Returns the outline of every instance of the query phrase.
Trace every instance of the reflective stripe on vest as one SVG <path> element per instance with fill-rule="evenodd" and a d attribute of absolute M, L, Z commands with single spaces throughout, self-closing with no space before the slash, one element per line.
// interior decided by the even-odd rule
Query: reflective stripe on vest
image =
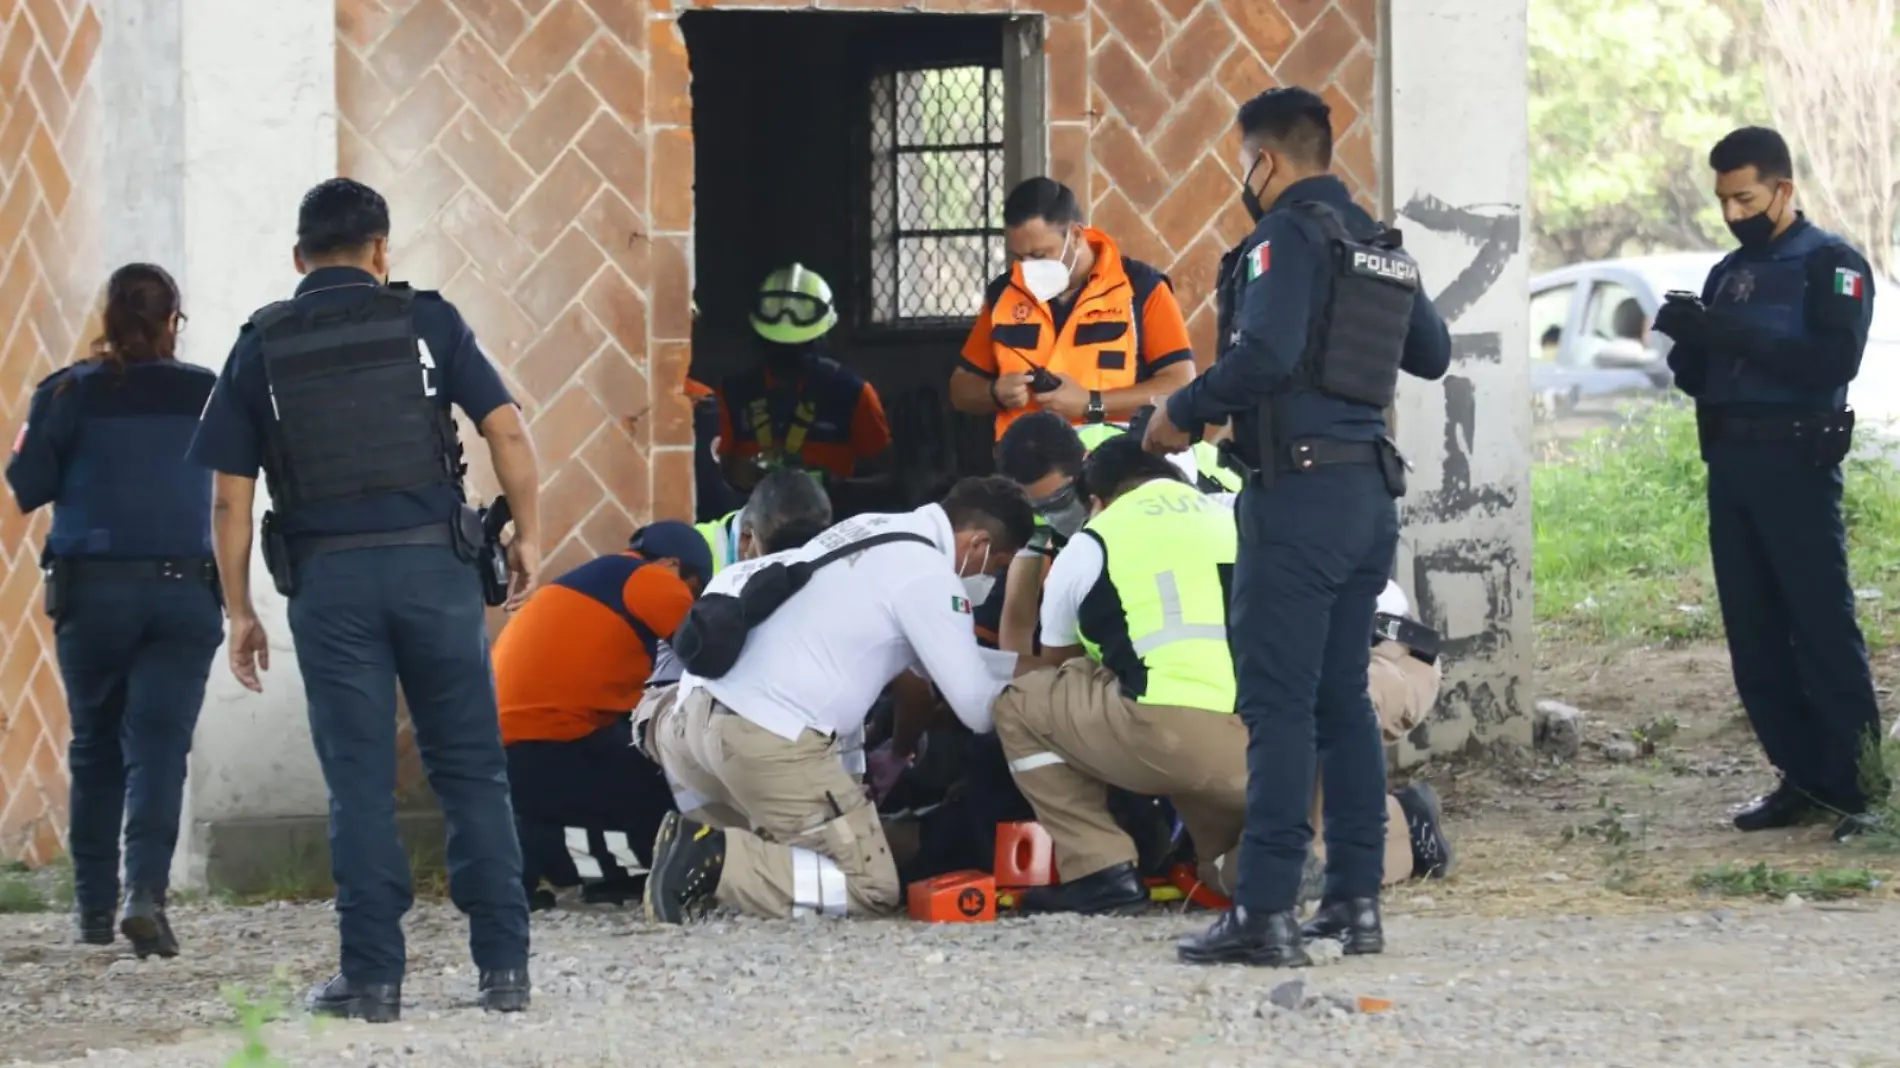
<path fill-rule="evenodd" d="M 304 308 L 287 301 L 259 311 L 250 321 L 259 334 L 270 400 L 275 417 L 266 434 L 265 467 L 273 500 L 279 509 L 460 483 L 460 444 L 448 408 L 435 402 L 437 367 L 415 332 L 411 290 L 383 287 L 358 306 L 343 308 Z"/>
<path fill-rule="evenodd" d="M 782 455 L 786 457 L 798 457 L 803 449 L 807 434 L 816 418 L 816 405 L 812 400 L 801 398 L 795 408 L 785 439 Z M 751 401 L 748 407 L 748 414 L 754 437 L 762 455 L 770 456 L 780 452 L 775 447 L 775 437 L 772 427 L 767 398 L 761 397 Z"/>
<path fill-rule="evenodd" d="M 737 552 L 739 510 L 735 510 L 718 519 L 695 525 L 695 529 L 707 543 L 710 551 L 714 575 L 737 560 Z"/>
<path fill-rule="evenodd" d="M 1227 598 L 1223 571 L 1231 571 L 1237 552 L 1237 530 L 1233 511 L 1174 479 L 1156 479 L 1127 492 L 1083 528 L 1102 545 L 1105 563 L 1102 581 L 1112 586 L 1113 599 L 1089 594 L 1081 620 L 1082 640 L 1087 653 L 1119 676 L 1125 693 L 1142 703 L 1232 713 L 1237 697 L 1232 657 L 1227 642 Z M 1121 619 L 1097 617 L 1088 602 L 1120 602 Z"/>
<path fill-rule="evenodd" d="M 1087 229 L 1084 236 L 1096 254 L 1096 264 L 1059 331 L 1049 306 L 1032 295 L 1022 281 L 1020 265 L 1011 265 L 1009 279 L 990 306 L 990 335 L 995 366 L 998 374 L 1027 373 L 1039 368 L 1071 377 L 1085 390 L 1111 391 L 1135 386 L 1140 366 L 1140 321 L 1133 282 L 1113 241 L 1096 229 Z M 1033 402 L 1023 408 L 996 413 L 995 434 L 998 440 L 1013 420 L 1038 408 Z"/>

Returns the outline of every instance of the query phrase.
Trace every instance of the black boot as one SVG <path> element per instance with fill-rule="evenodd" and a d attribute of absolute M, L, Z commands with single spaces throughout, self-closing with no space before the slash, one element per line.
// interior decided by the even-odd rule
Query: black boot
<path fill-rule="evenodd" d="M 1733 816 L 1733 824 L 1738 830 L 1746 832 L 1792 827 L 1803 823 L 1814 817 L 1821 809 L 1806 793 L 1783 779 L 1775 790 L 1740 807 Z"/>
<path fill-rule="evenodd" d="M 119 927 L 122 934 L 130 941 L 137 956 L 141 959 L 154 955 L 171 959 L 179 954 L 179 945 L 166 917 L 163 895 L 136 889 L 128 893 L 123 906 Z"/>
<path fill-rule="evenodd" d="M 395 1022 L 401 1018 L 401 983 L 354 983 L 339 973 L 326 983 L 311 989 L 305 1005 L 312 1014 L 377 1023 Z"/>
<path fill-rule="evenodd" d="M 1346 955 L 1368 955 L 1382 953 L 1384 948 L 1380 904 L 1376 896 L 1323 902 L 1312 919 L 1303 928 L 1304 937 L 1310 940 L 1326 939 L 1339 941 Z"/>
<path fill-rule="evenodd" d="M 81 943 L 91 945 L 111 945 L 114 941 L 114 914 L 109 911 L 80 911 L 76 916 L 76 937 Z"/>
<path fill-rule="evenodd" d="M 508 1013 L 525 1011 L 529 1007 L 531 986 L 527 969 L 523 968 L 485 970 L 480 973 L 479 982 L 482 1006 L 486 1011 Z"/>
<path fill-rule="evenodd" d="M 683 924 L 687 913 L 710 905 L 722 872 L 725 855 L 725 839 L 722 831 L 683 817 L 676 812 L 668 812 L 656 836 L 651 869 L 647 875 L 644 891 L 644 907 L 649 923 Z"/>
<path fill-rule="evenodd" d="M 1410 841 L 1414 863 L 1411 878 L 1434 879 L 1447 877 L 1453 869 L 1454 857 L 1450 843 L 1443 830 L 1440 803 L 1436 793 L 1428 783 L 1417 782 L 1394 794 L 1406 818 L 1406 831 Z"/>
<path fill-rule="evenodd" d="M 1137 875 L 1134 863 L 1122 863 L 1058 885 L 1028 889 L 1021 897 L 1020 908 L 1023 913 L 1078 913 L 1086 915 L 1131 915 L 1145 912 L 1150 903 L 1149 891 Z"/>
<path fill-rule="evenodd" d="M 1292 910 L 1268 913 L 1254 913 L 1237 906 L 1221 915 L 1206 932 L 1183 939 L 1177 943 L 1177 957 L 1184 964 L 1225 964 L 1236 963 L 1270 967 L 1304 967 L 1311 963 L 1304 949 L 1296 912 Z"/>

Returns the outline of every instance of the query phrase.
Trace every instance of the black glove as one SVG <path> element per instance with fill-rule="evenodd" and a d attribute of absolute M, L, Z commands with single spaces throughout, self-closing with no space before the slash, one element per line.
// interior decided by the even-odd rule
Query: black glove
<path fill-rule="evenodd" d="M 1671 294 L 1658 312 L 1653 325 L 1653 331 L 1669 336 L 1679 346 L 1684 344 L 1699 347 L 1706 343 L 1709 314 L 1698 299 Z"/>

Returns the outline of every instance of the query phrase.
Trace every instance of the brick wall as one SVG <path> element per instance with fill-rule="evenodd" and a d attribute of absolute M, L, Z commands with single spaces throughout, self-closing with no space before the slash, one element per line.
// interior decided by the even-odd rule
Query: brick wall
<path fill-rule="evenodd" d="M 338 76 L 343 170 L 385 190 L 393 204 L 398 275 L 443 291 L 462 308 L 528 411 L 544 469 L 543 511 L 553 571 L 617 546 L 637 521 L 690 512 L 690 420 L 678 389 L 689 362 L 693 147 L 688 56 L 668 0 L 338 0 Z M 1248 226 L 1237 196 L 1232 118 L 1238 101 L 1282 81 L 1321 88 L 1334 106 L 1342 172 L 1369 203 L 1378 183 L 1373 114 L 1376 0 L 741 0 L 695 0 L 691 7 L 1020 11 L 1046 14 L 1052 173 L 1088 195 L 1094 216 L 1130 253 L 1172 271 L 1200 353 L 1211 356 L 1214 314 L 1210 292 L 1218 257 Z"/>
<path fill-rule="evenodd" d="M 90 0 L 0 0 L 0 195 L 0 365 L 0 422 L 9 446 L 21 427 L 35 383 L 79 354 L 94 330 L 88 321 L 103 276 L 97 254 L 99 208 L 104 186 L 97 159 L 98 98 L 89 81 L 102 25 Z M 0 494 L 0 858 L 44 862 L 61 851 L 67 801 L 63 758 L 70 731 L 52 649 L 50 627 L 42 612 L 37 554 L 49 517 L 44 510 L 29 519 L 18 512 L 10 493 Z"/>

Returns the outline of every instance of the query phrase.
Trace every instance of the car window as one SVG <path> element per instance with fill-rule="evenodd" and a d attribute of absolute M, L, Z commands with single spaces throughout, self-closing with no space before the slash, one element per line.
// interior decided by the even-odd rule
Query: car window
<path fill-rule="evenodd" d="M 1573 283 L 1546 289 L 1532 296 L 1529 305 L 1529 350 L 1532 363 L 1555 364 L 1560 357 L 1562 334 L 1568 326 L 1571 309 L 1577 294 L 1577 285 Z"/>
<path fill-rule="evenodd" d="M 1572 357 L 1580 364 L 1588 364 L 1607 345 L 1638 349 L 1646 345 L 1649 334 L 1649 317 L 1636 293 L 1626 286 L 1612 282 L 1597 282 L 1593 287 L 1584 319 L 1584 329 Z"/>

